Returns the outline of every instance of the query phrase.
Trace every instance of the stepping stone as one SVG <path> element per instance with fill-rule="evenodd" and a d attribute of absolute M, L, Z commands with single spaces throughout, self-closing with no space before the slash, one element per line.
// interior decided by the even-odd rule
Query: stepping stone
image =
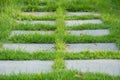
<path fill-rule="evenodd" d="M 82 43 L 80 44 L 67 44 L 66 49 L 67 52 L 79 52 L 88 50 L 91 51 L 97 51 L 95 50 L 100 51 L 118 51 L 118 47 L 117 49 L 116 44 L 112 43 Z"/>
<path fill-rule="evenodd" d="M 97 19 L 93 20 L 73 20 L 65 21 L 66 26 L 76 26 L 84 24 L 101 24 L 103 22 L 101 20 Z M 17 23 L 22 24 L 40 24 L 51 25 L 55 25 L 56 22 L 54 21 L 16 21 Z"/>
<path fill-rule="evenodd" d="M 89 15 L 100 16 L 100 14 L 93 12 L 69 12 L 68 11 L 67 16 L 84 16 Z M 22 12 L 23 15 L 29 15 L 40 16 L 44 16 L 48 15 L 55 14 L 54 12 Z"/>
<path fill-rule="evenodd" d="M 15 30 L 17 31 L 12 31 L 11 34 L 11 36 L 17 35 L 21 35 L 32 34 L 40 34 L 44 35 L 45 34 L 49 35 L 55 33 L 52 31 L 27 31 Z"/>
<path fill-rule="evenodd" d="M 71 35 L 81 36 L 79 35 L 85 35 L 98 36 L 108 35 L 110 33 L 109 30 L 105 29 L 100 29 L 102 30 L 71 30 L 67 32 Z"/>
<path fill-rule="evenodd" d="M 101 73 L 105 73 L 116 76 L 120 76 L 120 60 L 66 60 L 65 63 L 67 69 L 72 70 L 77 70 L 83 72 L 96 72 L 94 73 L 98 72 Z"/>
<path fill-rule="evenodd" d="M 93 19 L 95 20 L 72 20 L 66 21 L 66 26 L 78 26 L 84 24 L 102 24 L 102 21 L 98 19 Z"/>
<path fill-rule="evenodd" d="M 53 61 L 46 61 L 34 60 L 26 61 L 28 60 L 24 61 L 0 61 L 0 74 L 7 74 L 8 75 L 14 73 L 14 74 L 23 73 L 30 73 L 28 74 L 35 73 L 39 73 L 43 72 L 41 73 L 51 72 L 52 70 Z"/>
<path fill-rule="evenodd" d="M 32 53 L 32 52 L 45 51 L 54 51 L 55 50 L 54 47 L 55 47 L 54 44 L 3 44 L 3 48 L 9 50 L 17 50 L 24 51 Z"/>
<path fill-rule="evenodd" d="M 89 15 L 100 16 L 100 14 L 93 12 L 68 12 L 67 15 L 70 16 L 84 16 Z"/>
<path fill-rule="evenodd" d="M 51 25 L 55 25 L 55 21 L 17 21 L 17 23 L 22 24 L 42 24 Z"/>
<path fill-rule="evenodd" d="M 54 16 L 54 12 L 24 12 L 21 14 L 26 15 L 40 16 L 45 16 L 53 14 Z"/>

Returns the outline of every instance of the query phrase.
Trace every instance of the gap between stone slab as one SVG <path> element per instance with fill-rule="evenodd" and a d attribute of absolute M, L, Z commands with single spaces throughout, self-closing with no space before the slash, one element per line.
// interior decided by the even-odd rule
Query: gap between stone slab
<path fill-rule="evenodd" d="M 28 73 L 26 74 L 40 73 L 42 72 L 43 73 L 51 72 L 52 71 L 52 67 L 54 62 L 52 61 L 47 61 L 33 60 L 19 61 L 11 61 L 5 60 L 7 61 L 0 61 L 0 74 L 6 74 L 7 75 L 15 73 L 13 74 L 25 73 L 23 74 Z"/>
<path fill-rule="evenodd" d="M 95 72 L 100 73 L 104 73 L 109 74 L 115 76 L 120 76 L 120 60 L 65 60 L 65 65 L 68 70 L 75 70 L 83 72 L 92 72 L 97 73 Z"/>

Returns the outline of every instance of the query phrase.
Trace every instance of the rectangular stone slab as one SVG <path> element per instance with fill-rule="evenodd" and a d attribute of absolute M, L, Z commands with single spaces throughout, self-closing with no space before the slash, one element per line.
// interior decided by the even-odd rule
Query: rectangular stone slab
<path fill-rule="evenodd" d="M 29 15 L 38 16 L 42 16 L 53 15 L 56 13 L 52 12 L 22 12 L 22 15 Z"/>
<path fill-rule="evenodd" d="M 84 24 L 102 24 L 103 22 L 102 21 L 98 19 L 93 19 L 95 20 L 71 20 L 65 21 L 67 27 L 68 26 L 78 26 Z"/>
<path fill-rule="evenodd" d="M 89 15 L 100 16 L 100 14 L 93 12 L 67 12 L 67 16 L 85 16 Z"/>
<path fill-rule="evenodd" d="M 31 52 L 44 51 L 54 51 L 54 46 L 55 48 L 54 44 L 14 44 L 10 43 L 12 44 L 3 44 L 3 48 L 7 50 L 17 50 L 29 52 L 31 53 Z"/>
<path fill-rule="evenodd" d="M 32 34 L 40 34 L 44 35 L 45 34 L 49 35 L 55 33 L 52 31 L 28 31 L 20 30 L 16 30 L 11 32 L 11 36 L 17 35 L 21 35 Z"/>
<path fill-rule="evenodd" d="M 111 75 L 120 76 L 120 60 L 66 60 L 65 63 L 66 68 L 70 70 L 75 70 L 83 72 L 95 72 L 96 73 L 97 72 L 102 73 L 106 73 Z"/>
<path fill-rule="evenodd" d="M 117 49 L 116 44 L 112 43 L 82 43 L 80 44 L 67 44 L 66 47 L 66 51 L 69 52 L 75 52 L 88 51 L 86 50 L 93 51 L 97 51 L 95 50 L 100 51 L 118 51 L 118 47 Z"/>
<path fill-rule="evenodd" d="M 0 61 L 0 74 L 8 74 L 6 75 L 14 73 L 16 74 L 21 73 L 30 73 L 28 74 L 35 73 L 42 73 L 40 72 L 44 73 L 52 71 L 52 69 L 53 61 L 45 61 L 33 60 L 27 61 L 28 60 L 24 61 Z"/>
<path fill-rule="evenodd" d="M 89 15 L 100 16 L 100 14 L 93 12 L 67 12 L 67 16 L 84 16 Z M 43 16 L 55 14 L 55 12 L 22 12 L 23 15 L 30 15 L 39 16 Z"/>
<path fill-rule="evenodd" d="M 19 24 L 40 24 L 51 25 L 55 25 L 55 21 L 15 21 Z"/>
<path fill-rule="evenodd" d="M 71 35 L 81 36 L 79 35 L 85 35 L 98 36 L 108 35 L 110 33 L 109 30 L 105 29 L 100 29 L 98 30 L 71 30 L 67 32 Z"/>
<path fill-rule="evenodd" d="M 98 19 L 93 19 L 95 20 L 71 20 L 65 21 L 66 26 L 78 26 L 84 24 L 102 24 L 103 22 L 102 21 Z M 40 24 L 51 25 L 55 25 L 55 21 L 15 21 L 19 24 Z"/>

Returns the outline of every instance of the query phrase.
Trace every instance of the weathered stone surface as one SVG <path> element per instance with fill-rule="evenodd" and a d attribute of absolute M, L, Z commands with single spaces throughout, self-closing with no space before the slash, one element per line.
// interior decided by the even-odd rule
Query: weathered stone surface
<path fill-rule="evenodd" d="M 54 51 L 54 44 L 14 44 L 10 43 L 12 44 L 3 44 L 3 48 L 9 50 L 19 50 L 28 52 L 32 52 L 43 51 Z"/>
<path fill-rule="evenodd" d="M 66 26 L 76 26 L 84 24 L 102 24 L 102 21 L 98 19 L 94 19 L 96 20 L 70 20 L 65 22 L 66 24 Z"/>
<path fill-rule="evenodd" d="M 53 15 L 56 13 L 52 12 L 22 12 L 23 15 L 29 15 L 38 16 L 42 16 Z"/>
<path fill-rule="evenodd" d="M 55 21 L 17 21 L 17 23 L 22 24 L 40 24 L 51 25 L 55 25 Z"/>
<path fill-rule="evenodd" d="M 114 43 L 82 43 L 80 44 L 67 44 L 66 51 L 69 52 L 79 52 L 88 50 L 91 51 L 97 51 L 95 50 L 100 51 L 117 51 L 118 49 Z"/>
<path fill-rule="evenodd" d="M 65 15 L 70 16 L 84 16 L 89 15 L 100 16 L 100 14 L 93 12 L 67 12 L 67 14 Z M 55 14 L 55 12 L 22 12 L 23 15 L 30 15 L 39 16 L 43 16 Z"/>
<path fill-rule="evenodd" d="M 118 76 L 119 75 L 120 77 L 120 60 L 66 60 L 65 62 L 66 68 L 72 70 L 76 70 L 84 72 L 93 72 L 106 73 L 112 75 Z"/>
<path fill-rule="evenodd" d="M 25 60 L 27 61 L 0 61 L 0 74 L 7 74 L 16 73 L 14 74 L 23 73 L 39 73 L 44 72 L 44 73 L 52 71 L 52 69 L 53 61 L 45 61 L 33 60 L 29 61 Z"/>
<path fill-rule="evenodd" d="M 95 20 L 71 20 L 65 21 L 66 26 L 76 26 L 84 24 L 101 24 L 103 22 L 101 20 L 97 19 Z M 40 24 L 51 25 L 55 25 L 55 21 L 17 21 L 17 23 L 22 24 Z"/>
<path fill-rule="evenodd" d="M 100 16 L 100 14 L 93 12 L 68 12 L 67 15 L 70 16 L 84 16 L 89 15 Z"/>
<path fill-rule="evenodd" d="M 52 31 L 29 31 L 19 30 L 15 30 L 17 31 L 12 31 L 11 34 L 11 36 L 17 35 L 21 35 L 32 34 L 40 34 L 44 35 L 45 34 L 49 35 L 55 33 Z"/>
<path fill-rule="evenodd" d="M 105 29 L 100 29 L 98 30 L 71 30 L 67 32 L 71 35 L 81 36 L 79 35 L 86 35 L 97 36 L 108 35 L 110 33 L 109 30 Z"/>

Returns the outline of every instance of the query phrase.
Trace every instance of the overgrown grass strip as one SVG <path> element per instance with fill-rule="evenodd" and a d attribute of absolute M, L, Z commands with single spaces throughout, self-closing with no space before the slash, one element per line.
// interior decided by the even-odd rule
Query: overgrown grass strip
<path fill-rule="evenodd" d="M 56 28 L 56 26 L 55 25 L 51 25 L 37 24 L 32 25 L 28 24 L 16 24 L 13 28 L 13 30 L 55 30 Z"/>
<path fill-rule="evenodd" d="M 19 43 L 55 43 L 55 34 L 47 35 L 48 34 L 41 35 L 43 34 L 34 33 L 36 34 L 25 34 L 21 35 L 23 34 L 19 35 L 15 35 L 10 37 L 9 40 L 10 42 Z"/>
<path fill-rule="evenodd" d="M 84 59 L 86 60 L 91 59 L 120 59 L 120 52 L 118 51 L 119 52 L 109 51 L 99 51 L 91 52 L 87 51 L 74 53 L 60 52 L 55 51 L 51 52 L 41 51 L 43 52 L 35 52 L 31 53 L 22 51 L 5 50 L 1 50 L 0 53 L 0 60 L 54 60 L 54 59 L 56 60 L 57 58 L 59 59 L 63 58 L 62 59 L 70 60 L 73 59 L 71 60 Z M 58 55 L 59 53 L 59 55 L 61 58 L 58 58 Z"/>
<path fill-rule="evenodd" d="M 62 79 L 66 80 L 64 79 L 71 80 L 79 80 L 79 79 L 83 80 L 87 79 L 85 80 L 98 80 L 96 79 L 105 80 L 119 80 L 120 76 L 111 76 L 107 74 L 95 73 L 89 73 L 91 72 L 84 73 L 76 71 L 66 70 L 64 71 L 62 71 L 61 74 L 57 74 L 57 72 L 46 73 L 42 74 L 44 73 L 38 74 L 19 74 L 15 75 L 17 74 L 5 75 L 0 75 L 0 79 L 2 80 L 6 79 L 9 80 L 13 79 L 11 80 L 15 79 L 22 80 L 35 80 L 33 79 L 37 80 L 38 79 L 43 80 L 47 80 L 52 79 L 53 80 Z"/>

